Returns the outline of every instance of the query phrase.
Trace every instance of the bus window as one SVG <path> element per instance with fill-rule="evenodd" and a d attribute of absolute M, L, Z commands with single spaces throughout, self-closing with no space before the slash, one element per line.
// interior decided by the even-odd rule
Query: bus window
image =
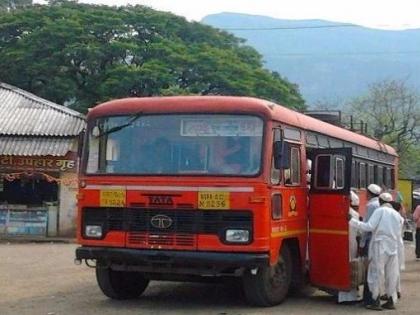
<path fill-rule="evenodd" d="M 385 174 L 385 184 L 388 189 L 393 189 L 392 181 L 391 170 L 390 168 L 384 168 Z"/>
<path fill-rule="evenodd" d="M 354 188 L 358 188 L 358 181 L 356 167 L 356 162 L 354 161 L 352 161 L 352 168 L 351 177 L 352 175 L 351 182 L 351 186 Z"/>
<path fill-rule="evenodd" d="M 368 164 L 368 170 L 367 174 L 368 180 L 367 178 L 368 185 L 375 182 L 374 171 L 374 166 L 372 164 Z"/>
<path fill-rule="evenodd" d="M 300 130 L 293 128 L 284 128 L 284 138 L 287 139 L 291 140 L 300 141 L 301 139 L 301 134 Z"/>
<path fill-rule="evenodd" d="M 391 189 L 395 189 L 395 171 L 394 169 L 390 169 L 391 185 L 387 188 Z"/>
<path fill-rule="evenodd" d="M 300 153 L 299 148 L 295 147 L 292 147 L 291 152 L 291 173 L 292 183 L 295 184 L 299 184 L 300 182 Z"/>
<path fill-rule="evenodd" d="M 366 182 L 366 164 L 364 163 L 360 163 L 359 166 L 359 187 L 361 188 L 363 188 L 367 187 Z"/>
<path fill-rule="evenodd" d="M 341 158 L 336 158 L 335 169 L 335 180 L 334 187 L 332 187 L 336 189 L 340 189 L 344 188 L 344 176 L 345 178 L 344 171 L 344 160 Z"/>
<path fill-rule="evenodd" d="M 378 166 L 376 165 L 374 165 L 373 170 L 373 175 L 374 173 L 373 178 L 374 176 L 373 180 L 373 184 L 374 183 L 378 185 L 380 185 L 378 177 Z"/>
<path fill-rule="evenodd" d="M 331 156 L 327 155 L 319 155 L 321 156 L 317 156 L 317 168 L 315 176 L 316 176 L 315 181 L 315 187 L 318 188 L 329 188 L 331 187 L 330 183 L 331 173 Z"/>
<path fill-rule="evenodd" d="M 377 169 L 377 178 L 378 182 L 377 184 L 382 187 L 384 185 L 383 178 L 383 168 L 382 166 L 378 166 Z"/>
<path fill-rule="evenodd" d="M 300 184 L 300 152 L 298 147 L 294 147 L 292 146 L 291 145 L 289 155 L 290 153 L 290 168 L 284 170 L 284 183 L 287 185 L 295 185 Z"/>

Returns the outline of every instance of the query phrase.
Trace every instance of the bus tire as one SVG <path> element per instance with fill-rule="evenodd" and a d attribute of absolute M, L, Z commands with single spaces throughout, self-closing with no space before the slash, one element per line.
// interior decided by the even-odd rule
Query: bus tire
<path fill-rule="evenodd" d="M 243 277 L 243 285 L 246 298 L 249 303 L 256 306 L 261 306 L 265 307 L 272 306 L 282 303 L 286 297 L 288 293 L 291 281 L 292 263 L 291 253 L 287 245 L 284 245 L 281 250 L 277 264 L 273 266 L 262 267 L 258 269 L 257 274 L 253 275 L 249 270 Z"/>
<path fill-rule="evenodd" d="M 96 275 L 97 283 L 104 295 L 112 299 L 121 300 L 138 298 L 145 290 L 149 284 L 149 280 L 145 278 L 142 273 L 136 272 L 115 271 L 108 267 L 97 266 L 96 269 Z"/>

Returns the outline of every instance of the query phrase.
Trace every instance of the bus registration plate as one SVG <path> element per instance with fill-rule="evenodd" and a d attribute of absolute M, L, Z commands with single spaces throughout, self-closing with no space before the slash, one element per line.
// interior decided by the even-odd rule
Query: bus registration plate
<path fill-rule="evenodd" d="M 205 191 L 204 191 L 200 191 L 199 193 L 198 191 L 198 208 L 201 209 L 215 209 L 217 210 L 230 209 L 230 193 L 228 192 Z"/>
<path fill-rule="evenodd" d="M 105 207 L 124 207 L 126 203 L 126 191 L 124 190 L 101 190 L 100 193 L 100 206 Z"/>

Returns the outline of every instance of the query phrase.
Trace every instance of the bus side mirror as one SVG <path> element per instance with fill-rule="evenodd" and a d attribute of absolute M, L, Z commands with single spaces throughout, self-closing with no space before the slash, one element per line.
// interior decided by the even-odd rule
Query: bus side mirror
<path fill-rule="evenodd" d="M 290 153 L 289 155 L 290 149 L 290 144 L 286 142 L 282 141 L 275 141 L 274 144 L 274 165 L 276 169 L 286 169 L 290 168 Z"/>

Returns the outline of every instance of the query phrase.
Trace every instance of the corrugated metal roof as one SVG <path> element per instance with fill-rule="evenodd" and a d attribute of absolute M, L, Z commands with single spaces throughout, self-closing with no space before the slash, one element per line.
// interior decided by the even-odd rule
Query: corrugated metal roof
<path fill-rule="evenodd" d="M 64 106 L 62 106 L 40 98 L 33 94 L 12 86 L 0 82 L 0 135 L 43 136 L 77 136 L 85 126 L 85 116 Z"/>
<path fill-rule="evenodd" d="M 0 155 L 27 156 L 44 156 L 48 155 L 55 156 L 65 156 L 69 151 L 73 151 L 75 150 L 74 146 L 77 139 L 73 138 L 44 137 L 28 137 L 0 136 Z"/>

